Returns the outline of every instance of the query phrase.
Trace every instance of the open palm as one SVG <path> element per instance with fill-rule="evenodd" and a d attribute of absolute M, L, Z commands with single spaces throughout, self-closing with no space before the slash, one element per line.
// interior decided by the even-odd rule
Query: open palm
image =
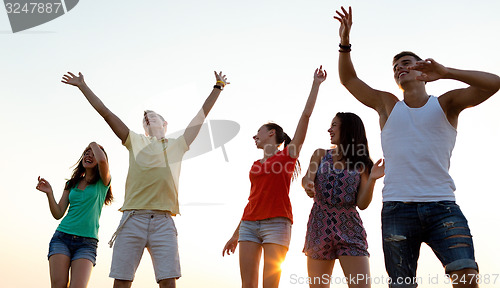
<path fill-rule="evenodd" d="M 84 83 L 84 77 L 82 73 L 78 73 L 80 74 L 77 76 L 74 74 L 70 72 L 69 71 L 67 75 L 66 73 L 63 77 L 63 79 L 61 82 L 78 87 Z"/>

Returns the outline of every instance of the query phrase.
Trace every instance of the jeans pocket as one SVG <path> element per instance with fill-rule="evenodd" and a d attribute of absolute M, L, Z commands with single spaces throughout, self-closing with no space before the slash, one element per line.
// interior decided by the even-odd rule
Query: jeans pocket
<path fill-rule="evenodd" d="M 398 202 L 394 201 L 395 202 L 387 202 L 383 203 L 382 214 L 382 216 L 385 215 L 393 213 L 403 204 L 402 202 Z"/>
<path fill-rule="evenodd" d="M 453 209 L 459 206 L 453 201 L 438 201 L 440 202 L 436 202 L 436 206 L 437 205 L 440 207 L 448 209 Z"/>

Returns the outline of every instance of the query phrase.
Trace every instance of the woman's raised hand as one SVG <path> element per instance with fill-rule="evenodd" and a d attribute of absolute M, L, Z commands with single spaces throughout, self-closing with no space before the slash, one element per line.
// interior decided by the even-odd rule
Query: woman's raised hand
<path fill-rule="evenodd" d="M 320 68 L 316 69 L 314 73 L 314 82 L 321 84 L 325 79 L 326 81 L 327 74 L 326 70 L 324 70 L 322 69 L 322 65 L 320 65 Z"/>
<path fill-rule="evenodd" d="M 77 77 L 75 74 L 74 74 L 70 72 L 67 72 L 67 74 L 63 75 L 63 80 L 61 80 L 61 82 L 78 87 L 83 84 L 85 83 L 83 74 L 79 72 Z"/>

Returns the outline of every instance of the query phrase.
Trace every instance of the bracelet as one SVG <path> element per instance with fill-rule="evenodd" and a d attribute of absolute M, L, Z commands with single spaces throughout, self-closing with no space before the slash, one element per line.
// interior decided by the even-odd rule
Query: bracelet
<path fill-rule="evenodd" d="M 351 44 L 347 45 L 342 45 L 340 42 L 339 46 L 340 48 L 339 52 L 342 52 L 347 53 L 351 51 Z"/>
<path fill-rule="evenodd" d="M 214 89 L 218 89 L 222 91 L 223 89 L 223 87 L 219 85 L 214 85 L 213 87 Z"/>
<path fill-rule="evenodd" d="M 219 80 L 215 82 L 217 83 L 221 83 L 222 85 L 221 86 L 223 87 L 227 84 L 223 81 Z"/>

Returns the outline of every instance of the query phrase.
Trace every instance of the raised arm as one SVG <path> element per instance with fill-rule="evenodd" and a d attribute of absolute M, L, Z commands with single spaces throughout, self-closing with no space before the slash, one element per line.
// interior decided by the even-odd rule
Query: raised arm
<path fill-rule="evenodd" d="M 312 198 L 315 196 L 315 188 L 314 183 L 321 159 L 326 155 L 327 151 L 323 149 L 317 149 L 313 154 L 311 157 L 310 163 L 307 171 L 305 176 L 302 179 L 302 186 L 305 190 L 308 196 Z"/>
<path fill-rule="evenodd" d="M 96 142 L 91 142 L 89 145 L 90 149 L 91 148 L 95 158 L 98 165 L 100 177 L 103 182 L 106 186 L 109 185 L 111 178 L 109 171 L 109 166 L 107 158 L 104 152 Z"/>
<path fill-rule="evenodd" d="M 104 119 L 108 124 L 113 131 L 124 144 L 129 134 L 129 128 L 114 114 L 106 107 L 103 103 L 92 91 L 87 85 L 84 80 L 83 74 L 81 73 L 77 76 L 70 72 L 69 72 L 63 76 L 63 80 L 60 82 L 78 87 L 83 94 L 89 102 L 94 108 Z"/>
<path fill-rule="evenodd" d="M 342 12 L 336 11 L 338 16 L 334 16 L 340 23 L 339 33 L 340 39 L 339 62 L 339 75 L 341 84 L 359 101 L 365 105 L 376 110 L 381 115 L 389 115 L 392 108 L 397 101 L 397 97 L 390 93 L 381 91 L 374 89 L 358 78 L 350 56 L 351 47 L 350 40 L 350 32 L 352 25 L 352 10 L 350 6 L 348 11 L 343 7 L 341 7 Z"/>
<path fill-rule="evenodd" d="M 293 138 L 288 146 L 289 156 L 296 159 L 299 155 L 301 147 L 305 140 L 306 135 L 310 117 L 314 108 L 316 101 L 320 85 L 326 79 L 327 75 L 326 71 L 323 70 L 321 65 L 320 68 L 315 70 L 314 74 L 314 78 L 310 93 L 308 98 L 304 109 L 302 114 L 300 118 Z"/>
<path fill-rule="evenodd" d="M 372 201 L 373 192 L 376 180 L 384 176 L 385 165 L 385 161 L 383 159 L 379 159 L 374 165 L 369 174 L 366 170 L 361 176 L 361 180 L 356 201 L 357 206 L 362 210 L 366 209 Z"/>
<path fill-rule="evenodd" d="M 230 84 L 227 80 L 226 75 L 222 75 L 222 71 L 218 74 L 214 71 L 216 79 L 216 84 L 208 97 L 205 101 L 202 107 L 195 117 L 194 117 L 185 130 L 184 135 L 185 141 L 189 147 L 198 134 L 205 119 L 215 103 L 225 85 Z"/>
<path fill-rule="evenodd" d="M 69 204 L 69 190 L 64 190 L 59 203 L 56 202 L 53 193 L 52 188 L 49 182 L 43 178 L 42 179 L 39 175 L 38 179 L 38 183 L 36 189 L 45 193 L 47 197 L 49 203 L 49 207 L 52 215 L 55 219 L 60 219 L 65 213 Z"/>
<path fill-rule="evenodd" d="M 441 79 L 451 79 L 463 82 L 471 86 L 466 88 L 453 90 L 443 94 L 440 98 L 440 102 L 451 123 L 452 121 L 460 112 L 466 108 L 475 106 L 485 101 L 500 89 L 500 77 L 494 74 L 478 71 L 462 70 L 446 67 L 431 59 L 427 59 L 424 61 L 419 61 L 413 66 L 408 68 L 413 70 L 417 70 L 423 73 L 415 79 L 428 82 L 430 82 Z"/>

